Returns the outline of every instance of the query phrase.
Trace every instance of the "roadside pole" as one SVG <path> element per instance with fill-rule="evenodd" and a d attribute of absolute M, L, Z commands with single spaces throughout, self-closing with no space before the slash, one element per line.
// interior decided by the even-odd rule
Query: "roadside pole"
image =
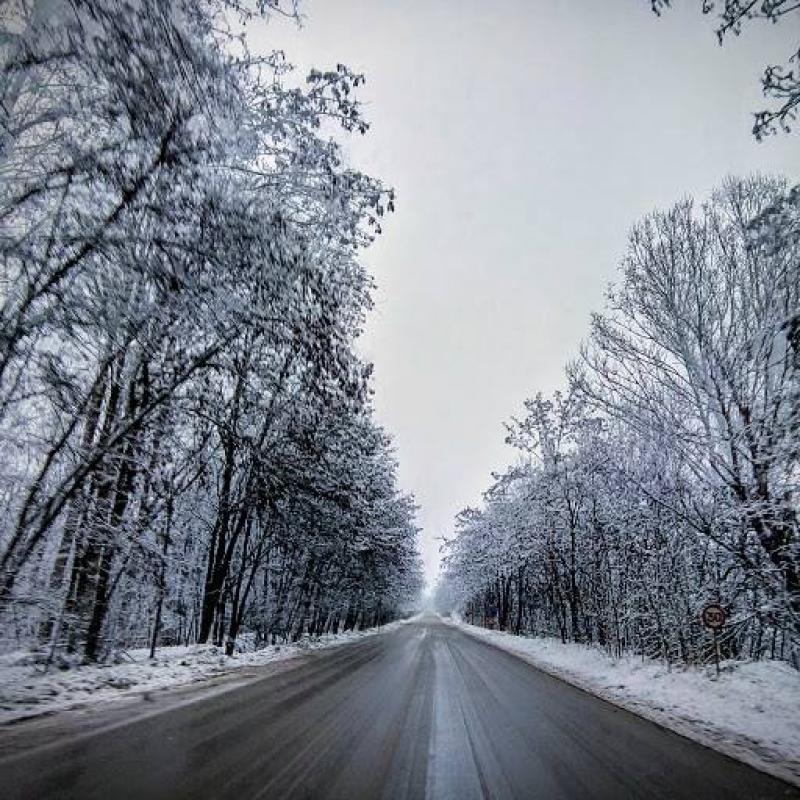
<path fill-rule="evenodd" d="M 717 603 L 712 603 L 705 606 L 701 612 L 701 619 L 704 626 L 711 630 L 713 638 L 714 653 L 716 677 L 718 678 L 720 674 L 720 657 L 719 632 L 724 626 L 727 618 L 727 614 L 724 608 Z"/>

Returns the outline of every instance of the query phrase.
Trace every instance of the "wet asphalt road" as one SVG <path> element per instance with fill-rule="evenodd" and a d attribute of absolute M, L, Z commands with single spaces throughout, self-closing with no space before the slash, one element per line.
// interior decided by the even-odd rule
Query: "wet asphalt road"
<path fill-rule="evenodd" d="M 683 798 L 687 799 L 800 797 L 800 793 L 781 782 L 691 742 L 550 677 L 522 661 L 431 617 L 356 643 L 316 654 L 302 665 L 248 685 L 104 732 L 58 743 L 0 761 L 0 798 L 162 799 L 337 798 L 355 800 L 362 798 L 517 798 L 551 800 L 582 798 Z"/>

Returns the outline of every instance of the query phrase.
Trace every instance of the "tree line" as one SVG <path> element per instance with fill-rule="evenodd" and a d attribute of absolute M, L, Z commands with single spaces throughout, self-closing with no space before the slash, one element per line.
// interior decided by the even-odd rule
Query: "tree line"
<path fill-rule="evenodd" d="M 601 646 L 614 655 L 635 653 L 672 663 L 699 664 L 712 657 L 712 639 L 702 626 L 699 612 L 706 603 L 719 602 L 729 614 L 720 642 L 724 658 L 785 658 L 800 667 L 800 518 L 798 511 L 800 424 L 800 219 L 797 189 L 776 178 L 729 179 L 706 203 L 685 199 L 666 211 L 649 214 L 632 229 L 617 284 L 609 287 L 603 312 L 592 315 L 590 333 L 567 371 L 566 389 L 547 398 L 540 393 L 525 403 L 524 413 L 509 424 L 507 441 L 518 453 L 514 464 L 492 480 L 480 508 L 468 508 L 457 517 L 455 538 L 446 541 L 438 601 L 442 609 L 457 609 L 474 623 Z"/>
<path fill-rule="evenodd" d="M 93 661 L 117 647 L 212 641 L 232 652 L 243 639 L 256 644 L 381 623 L 402 613 L 421 588 L 414 499 L 398 490 L 391 440 L 372 418 L 369 366 L 353 348 L 370 305 L 371 280 L 358 259 L 394 205 L 391 189 L 346 166 L 335 133 L 364 133 L 368 126 L 355 95 L 364 78 L 343 65 L 299 79 L 281 52 L 252 54 L 245 33 L 257 18 L 297 13 L 277 0 L 175 0 L 13 0 L 0 17 L 0 452 L 0 620 L 5 646 L 40 646 L 49 659 L 71 651 Z"/>

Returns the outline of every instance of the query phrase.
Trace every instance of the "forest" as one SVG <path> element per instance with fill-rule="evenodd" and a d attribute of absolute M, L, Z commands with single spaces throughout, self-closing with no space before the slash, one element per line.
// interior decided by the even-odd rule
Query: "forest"
<path fill-rule="evenodd" d="M 373 417 L 370 365 L 359 356 L 356 343 L 371 303 L 372 281 L 359 260 L 393 207 L 393 190 L 346 164 L 340 141 L 369 129 L 356 96 L 364 77 L 343 66 L 299 76 L 280 51 L 256 55 L 247 48 L 246 30 L 255 20 L 298 14 L 292 3 L 234 0 L 118 3 L 114 0 L 17 0 L 3 5 L 0 50 L 0 627 L 4 648 L 34 647 L 46 663 L 71 657 L 93 662 L 130 647 L 213 642 L 231 654 L 239 649 L 384 623 L 407 611 L 422 587 L 414 498 L 399 489 L 392 440 Z"/>
<path fill-rule="evenodd" d="M 588 334 L 566 371 L 564 389 L 548 397 L 537 393 L 507 425 L 507 442 L 517 454 L 511 467 L 494 477 L 479 507 L 465 509 L 457 518 L 456 535 L 444 542 L 444 573 L 437 600 L 442 609 L 457 611 L 474 624 L 598 645 L 615 657 L 629 652 L 670 663 L 699 665 L 713 660 L 717 644 L 724 659 L 783 659 L 800 668 L 800 518 L 798 514 L 800 400 L 800 191 L 781 178 L 759 176 L 728 180 L 705 202 L 688 198 L 643 218 L 632 229 L 616 282 L 608 288 L 604 309 L 592 315 Z M 711 602 L 722 606 L 728 621 L 716 642 L 701 622 L 701 609 Z"/>

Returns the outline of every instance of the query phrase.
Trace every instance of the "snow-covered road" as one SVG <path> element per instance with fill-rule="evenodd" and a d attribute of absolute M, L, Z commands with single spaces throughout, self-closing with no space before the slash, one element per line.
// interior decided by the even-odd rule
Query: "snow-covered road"
<path fill-rule="evenodd" d="M 0 784 L 4 798 L 348 798 L 547 798 L 551 800 L 582 798 L 759 798 L 800 797 L 796 789 L 670 732 L 543 673 L 525 662 L 432 617 L 425 617 L 390 632 L 335 649 L 311 653 L 301 665 L 230 691 L 71 740 L 66 730 L 62 740 L 0 762 Z"/>

